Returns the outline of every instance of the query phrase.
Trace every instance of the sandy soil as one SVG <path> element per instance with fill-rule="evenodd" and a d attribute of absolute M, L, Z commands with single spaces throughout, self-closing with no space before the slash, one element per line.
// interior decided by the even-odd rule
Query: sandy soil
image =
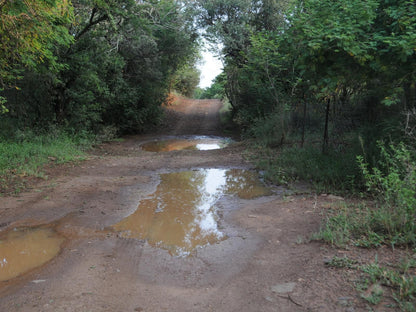
<path fill-rule="evenodd" d="M 13 280 L 0 283 L 0 311 L 250 311 L 368 311 L 365 303 L 352 286 L 356 273 L 327 267 L 324 261 L 335 256 L 346 256 L 361 261 L 374 255 L 350 250 L 338 250 L 319 242 L 310 242 L 309 237 L 319 229 L 323 211 L 330 207 L 336 207 L 341 198 L 299 192 L 294 195 L 274 185 L 275 195 L 245 201 L 233 196 L 223 196 L 216 205 L 221 218 L 220 225 L 229 238 L 221 242 L 198 249 L 189 257 L 174 257 L 164 250 L 151 247 L 145 241 L 123 238 L 107 228 L 135 211 L 140 200 L 157 186 L 157 173 L 199 168 L 252 168 L 251 164 L 243 158 L 245 148 L 242 143 L 235 143 L 221 150 L 201 151 L 179 151 L 156 153 L 141 151 L 139 144 L 164 135 L 222 135 L 218 114 L 221 103 L 215 100 L 194 101 L 184 100 L 168 107 L 164 129 L 157 134 L 127 137 L 125 141 L 104 144 L 92 152 L 88 160 L 79 164 L 50 169 L 49 179 L 35 184 L 33 188 L 15 197 L 2 197 L 0 203 L 0 229 L 4 232 L 18 226 L 30 226 L 48 224 L 67 238 L 60 254 L 47 264 Z M 379 258 L 391 256 L 388 249 L 380 252 Z"/>

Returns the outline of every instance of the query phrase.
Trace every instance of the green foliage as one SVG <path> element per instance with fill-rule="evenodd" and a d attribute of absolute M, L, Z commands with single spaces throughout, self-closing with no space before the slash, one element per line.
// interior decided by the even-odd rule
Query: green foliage
<path fill-rule="evenodd" d="M 216 76 L 211 86 L 199 91 L 199 94 L 195 94 L 194 97 L 198 99 L 223 99 L 226 97 L 225 93 L 226 77 L 224 73 L 220 73 L 217 77 Z"/>
<path fill-rule="evenodd" d="M 18 131 L 14 134 L 14 138 L 2 138 L 0 145 L 0 173 L 1 189 L 7 188 L 7 181 L 10 182 L 15 177 L 35 176 L 39 177 L 43 177 L 43 168 L 45 164 L 52 163 L 63 163 L 80 159 L 84 156 L 84 150 L 90 147 L 93 142 L 93 137 L 80 134 L 76 136 L 71 136 L 58 130 L 51 129 L 47 134 L 35 134 L 29 131 L 24 132 Z"/>
<path fill-rule="evenodd" d="M 5 105 L 7 101 L 3 96 L 0 96 L 0 115 L 1 115 L 8 112 L 8 110 Z M 1 93 L 1 88 L 0 91 Z"/>
<path fill-rule="evenodd" d="M 172 85 L 172 89 L 187 97 L 192 97 L 196 88 L 199 83 L 200 79 L 200 72 L 195 66 L 185 65 L 176 72 L 172 79 L 173 81 Z"/>
<path fill-rule="evenodd" d="M 363 174 L 368 191 L 374 195 L 378 203 L 378 214 L 374 214 L 374 230 L 387 236 L 389 240 L 392 244 L 416 244 L 416 226 L 415 222 L 416 206 L 416 164 L 409 150 L 401 143 L 396 146 L 392 144 L 386 148 L 381 142 L 379 146 L 382 158 L 379 163 L 379 167 L 374 168 L 370 170 L 362 157 L 358 157 L 358 161 Z"/>
<path fill-rule="evenodd" d="M 178 78 L 179 69 L 191 68 L 195 62 L 197 38 L 190 11 L 182 2 L 172 0 L 136 2 L 131 0 L 115 1 L 76 0 L 71 2 L 61 1 L 50 1 L 41 4 L 34 1 L 26 1 L 24 5 L 13 11 L 12 7 L 19 2 L 3 5 L 0 14 L 6 12 L 11 19 L 22 18 L 22 13 L 34 9 L 38 10 L 39 28 L 34 27 L 35 34 L 27 29 L 35 20 L 32 16 L 27 24 L 16 24 L 16 40 L 22 40 L 39 48 L 30 52 L 24 62 L 20 57 L 23 52 L 16 51 L 20 56 L 13 59 L 13 68 L 8 65 L 0 68 L 15 78 L 17 74 L 14 69 L 19 69 L 19 89 L 5 89 L 1 94 L 1 107 L 8 101 L 9 114 L 6 119 L 13 119 L 20 129 L 31 127 L 47 129 L 51 125 L 58 124 L 62 128 L 83 130 L 99 133 L 109 127 L 116 128 L 120 133 L 145 131 L 157 124 L 161 117 L 161 105 L 169 92 L 175 73 Z M 197 79 L 197 73 L 189 71 L 183 73 L 183 89 L 186 83 L 192 83 L 186 87 L 190 90 Z M 53 27 L 48 27 L 52 15 L 67 14 Z M 14 56 L 7 51 L 0 55 L 0 64 L 10 64 L 10 57 Z M 20 36 L 20 32 L 27 34 L 28 38 Z M 49 41 L 41 39 L 46 33 Z M 30 41 L 32 37 L 40 39 L 35 42 Z M 60 14 L 54 13 L 59 8 Z M 13 32 L 8 36 L 14 38 Z M 42 56 L 40 51 L 49 57 Z M 6 117 L 0 116 L 3 122 Z"/>
<path fill-rule="evenodd" d="M 5 190 L 27 175 L 42 176 L 44 164 L 70 161 L 82 154 L 82 149 L 97 141 L 111 138 L 118 134 L 147 131 L 159 123 L 162 115 L 161 104 L 165 101 L 175 74 L 178 78 L 179 69 L 192 68 L 196 60 L 197 37 L 191 9 L 183 6 L 185 2 L 172 0 L 160 1 L 138 1 L 129 0 L 115 1 L 75 0 L 71 2 L 64 0 L 40 1 L 0 1 L 0 138 L 0 189 Z M 197 78 L 195 71 L 185 78 L 185 83 L 191 82 L 190 91 Z"/>
<path fill-rule="evenodd" d="M 375 207 L 361 206 L 357 208 L 353 207 L 347 207 L 333 215 L 328 217 L 322 229 L 317 237 L 336 245 L 344 245 L 351 242 L 361 247 L 377 247 L 383 244 L 416 246 L 416 234 L 415 215 L 416 205 L 415 201 L 416 187 L 415 162 L 407 148 L 402 143 L 397 146 L 391 145 L 387 148 L 380 143 L 380 148 L 382 156 L 378 167 L 369 170 L 362 157 L 358 157 L 358 161 L 363 174 L 365 184 L 370 192 L 375 196 Z"/>
<path fill-rule="evenodd" d="M 375 304 L 379 303 L 383 294 L 383 291 L 380 285 L 388 287 L 392 289 L 394 298 L 399 305 L 401 311 L 415 311 L 414 309 L 416 301 L 416 278 L 409 269 L 401 270 L 398 268 L 388 268 L 380 266 L 377 262 L 365 265 L 360 268 L 368 277 L 372 285 L 376 285 L 373 290 L 370 296 L 364 297 L 368 302 L 375 305 Z M 406 260 L 407 268 L 414 267 L 410 264 L 415 260 Z"/>
<path fill-rule="evenodd" d="M 258 167 L 266 171 L 265 178 L 275 183 L 282 184 L 288 184 L 296 180 L 307 181 L 315 185 L 319 192 L 326 192 L 330 191 L 334 192 L 354 190 L 359 181 L 359 171 L 355 162 L 355 153 L 351 152 L 343 152 L 343 158 L 339 157 L 339 151 L 331 150 L 326 154 L 322 154 L 319 148 L 309 146 L 304 148 L 292 147 L 285 147 L 277 150 L 256 146 L 257 151 L 254 159 Z"/>
<path fill-rule="evenodd" d="M 259 143 L 268 147 L 275 147 L 279 146 L 283 143 L 281 138 L 286 135 L 286 130 L 282 129 L 281 124 L 282 118 L 286 117 L 283 121 L 284 124 L 288 122 L 287 116 L 283 116 L 278 112 L 274 112 L 264 118 L 259 118 L 251 120 L 251 126 L 245 133 L 246 136 L 257 138 L 256 139 Z M 250 118 L 243 113 L 249 114 L 247 111 L 240 111 L 236 118 L 246 120 Z"/>
<path fill-rule="evenodd" d="M 49 70 L 54 71 L 58 70 L 62 65 L 57 59 L 55 53 L 57 47 L 67 46 L 72 42 L 72 38 L 67 30 L 67 26 L 72 22 L 73 18 L 72 6 L 67 0 L 39 1 L 30 0 L 28 1 L 3 1 L 0 5 L 0 16 L 2 23 L 0 23 L 0 36 L 2 39 L 0 42 L 0 85 L 3 89 L 5 86 L 10 87 L 14 85 L 16 79 L 20 78 L 20 71 L 19 64 L 30 68 L 34 68 L 40 63 L 45 63 Z"/>
<path fill-rule="evenodd" d="M 352 143 L 344 137 L 363 128 L 374 129 L 375 136 L 364 137 L 366 142 L 382 138 L 389 130 L 379 131 L 387 123 L 398 129 L 401 110 L 415 107 L 416 72 L 415 9 L 414 2 L 408 0 L 390 1 L 373 0 L 369 1 L 350 0 L 346 1 L 319 0 L 265 1 L 219 0 L 200 3 L 203 24 L 207 27 L 208 39 L 221 41 L 225 63 L 224 73 L 227 78 L 225 93 L 233 107 L 235 120 L 246 129 L 252 128 L 274 120 L 275 125 L 267 130 L 270 142 L 283 142 L 292 134 L 304 137 L 306 132 L 312 130 L 308 127 L 310 120 L 318 120 L 321 128 L 315 129 L 323 133 L 323 150 L 327 151 L 330 145 L 338 145 L 340 140 L 347 146 Z"/>

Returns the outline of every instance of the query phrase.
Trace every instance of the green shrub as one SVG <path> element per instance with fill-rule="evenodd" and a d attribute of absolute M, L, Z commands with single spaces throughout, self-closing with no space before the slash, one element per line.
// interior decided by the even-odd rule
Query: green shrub
<path fill-rule="evenodd" d="M 357 158 L 368 192 L 374 196 L 374 206 L 362 205 L 358 208 L 349 205 L 336 214 L 328 217 L 320 232 L 316 237 L 337 245 L 344 245 L 349 242 L 362 247 L 377 247 L 383 244 L 416 246 L 416 228 L 415 224 L 416 208 L 416 164 L 408 148 L 403 144 L 385 146 L 379 142 L 381 157 L 378 167 L 370 169 L 361 156 Z"/>
<path fill-rule="evenodd" d="M 393 297 L 398 304 L 401 311 L 415 311 L 416 295 L 416 278 L 408 268 L 414 268 L 414 260 L 407 260 L 405 261 L 407 268 L 403 270 L 399 268 L 388 268 L 380 266 L 377 262 L 362 266 L 360 269 L 366 274 L 373 285 L 382 285 L 391 288 L 393 292 Z M 375 304 L 379 303 L 373 301 L 374 296 L 362 297 L 370 303 Z"/>
<path fill-rule="evenodd" d="M 372 228 L 375 232 L 386 236 L 392 244 L 405 244 L 416 245 L 416 228 L 415 224 L 416 208 L 416 164 L 408 148 L 402 143 L 395 145 L 392 144 L 386 147 L 383 143 L 379 143 L 379 147 L 381 154 L 381 159 L 378 167 L 370 169 L 364 161 L 363 157 L 358 157 L 358 161 L 364 177 L 365 183 L 369 192 L 374 195 L 378 208 L 371 212 L 372 216 Z"/>
<path fill-rule="evenodd" d="M 21 131 L 17 132 L 12 140 L 4 140 L 0 141 L 0 190 L 9 189 L 12 185 L 16 177 L 24 177 L 28 176 L 43 177 L 43 170 L 45 165 L 49 163 L 63 163 L 81 159 L 84 155 L 84 150 L 91 147 L 94 141 L 94 136 L 87 133 L 81 133 L 75 136 L 72 136 L 66 132 L 53 128 L 46 134 L 36 134 L 32 131 Z"/>
<path fill-rule="evenodd" d="M 265 178 L 275 183 L 282 184 L 287 184 L 296 180 L 306 181 L 314 184 L 318 192 L 326 192 L 330 191 L 334 192 L 341 191 L 353 190 L 359 182 L 360 174 L 355 161 L 355 153 L 351 151 L 344 152 L 341 158 L 338 151 L 331 150 L 326 154 L 322 154 L 321 149 L 313 146 L 307 146 L 303 148 L 295 147 L 285 147 L 278 150 L 256 146 L 257 150 L 255 160 L 260 168 L 266 171 Z"/>

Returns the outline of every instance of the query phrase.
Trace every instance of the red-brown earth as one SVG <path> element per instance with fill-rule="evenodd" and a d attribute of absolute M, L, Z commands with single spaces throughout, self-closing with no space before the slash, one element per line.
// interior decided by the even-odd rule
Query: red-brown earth
<path fill-rule="evenodd" d="M 49 168 L 48 179 L 34 183 L 32 187 L 17 196 L 6 195 L 0 198 L 0 224 L 2 233 L 24 226 L 32 227 L 42 225 L 52 228 L 65 238 L 61 252 L 46 264 L 11 280 L 0 282 L 0 311 L 190 311 L 368 311 L 368 306 L 354 287 L 354 282 L 359 278 L 357 270 L 331 268 L 326 265 L 327 259 L 346 256 L 361 263 L 372 262 L 377 252 L 379 263 L 387 263 L 394 255 L 388 247 L 373 251 L 357 249 L 339 250 L 321 242 L 309 240 L 310 236 L 318 231 L 327 209 L 339 207 L 343 199 L 335 196 L 319 196 L 304 190 L 289 191 L 281 187 L 271 186 L 275 194 L 251 199 L 242 199 L 232 195 L 224 195 L 215 204 L 219 226 L 227 238 L 194 250 L 189 256 L 181 257 L 170 254 L 166 249 L 153 247 L 144 239 L 126 238 L 110 227 L 135 211 L 140 201 L 157 188 L 158 174 L 203 168 L 232 168 L 249 169 L 254 166 L 243 157 L 245 150 L 244 143 L 234 143 L 222 149 L 204 151 L 186 150 L 153 153 L 141 150 L 140 144 L 168 135 L 207 135 L 224 136 L 219 120 L 220 100 L 178 100 L 166 108 L 166 117 L 163 128 L 157 134 L 130 136 L 123 141 L 103 144 L 92 151 L 87 160 L 77 164 Z M 383 307 L 383 302 L 373 308 L 378 311 L 393 311 Z"/>

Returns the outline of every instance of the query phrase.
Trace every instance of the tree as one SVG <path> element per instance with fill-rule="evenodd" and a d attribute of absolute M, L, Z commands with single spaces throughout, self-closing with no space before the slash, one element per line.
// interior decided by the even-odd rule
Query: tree
<path fill-rule="evenodd" d="M 176 72 L 172 79 L 172 84 L 171 89 L 175 90 L 183 95 L 191 98 L 193 94 L 200 81 L 200 71 L 194 66 L 190 65 L 186 65 L 176 71 Z"/>
<path fill-rule="evenodd" d="M 211 85 L 212 86 L 200 90 L 199 94 L 197 94 L 196 98 L 201 99 L 218 99 L 222 100 L 226 98 L 225 90 L 226 80 L 226 76 L 224 72 L 223 72 L 216 76 Z"/>
<path fill-rule="evenodd" d="M 67 26 L 73 21 L 73 14 L 72 7 L 69 1 L 65 0 L 35 1 L 37 0 L 17 1 L 12 1 L 2 0 L 0 3 L 0 77 L 0 91 L 9 88 L 16 87 L 16 80 L 20 79 L 23 68 L 34 69 L 41 63 L 46 64 L 48 70 L 57 71 L 64 65 L 58 62 L 55 53 L 60 46 L 67 46 L 73 41 L 67 30 Z M 5 98 L 0 96 L 0 110 L 5 110 L 4 104 Z"/>
<path fill-rule="evenodd" d="M 10 89 L 4 92 L 4 96 L 13 104 L 7 118 L 13 118 L 20 126 L 47 128 L 52 123 L 73 131 L 85 130 L 97 133 L 109 126 L 124 132 L 144 131 L 150 125 L 157 124 L 161 114 L 161 106 L 169 90 L 173 75 L 187 64 L 191 65 L 196 50 L 197 38 L 190 14 L 184 7 L 182 2 L 171 0 L 157 1 L 113 0 L 109 1 L 93 0 L 73 0 L 73 22 L 62 26 L 62 31 L 72 39 L 69 45 L 59 45 L 51 51 L 51 59 L 57 64 L 64 64 L 53 71 L 49 70 L 49 63 L 37 63 L 36 70 L 28 66 L 21 71 L 20 92 Z"/>
<path fill-rule="evenodd" d="M 217 0 L 213 1 L 199 1 L 201 13 L 201 24 L 206 30 L 208 40 L 214 43 L 220 41 L 222 48 L 221 53 L 224 59 L 224 72 L 226 75 L 226 82 L 225 91 L 230 102 L 233 108 L 233 115 L 237 114 L 241 107 L 246 105 L 241 100 L 241 93 L 247 93 L 245 89 L 241 87 L 241 70 L 249 60 L 247 56 L 250 52 L 252 43 L 251 38 L 253 34 L 263 31 L 273 31 L 280 27 L 284 21 L 284 12 L 286 5 L 291 1 L 282 1 L 268 0 L 264 1 L 242 0 Z"/>

